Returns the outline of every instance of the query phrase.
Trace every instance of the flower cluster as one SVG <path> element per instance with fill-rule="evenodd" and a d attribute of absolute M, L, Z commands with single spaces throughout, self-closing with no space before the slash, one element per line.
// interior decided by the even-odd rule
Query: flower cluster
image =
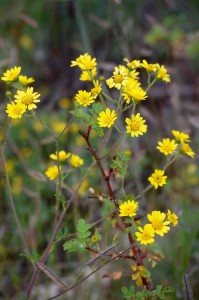
<path fill-rule="evenodd" d="M 53 160 L 58 161 L 59 159 L 59 163 L 62 164 L 69 158 L 69 163 L 71 167 L 76 168 L 77 168 L 83 165 L 84 164 L 84 160 L 78 155 L 73 154 L 69 152 L 64 152 L 66 151 L 62 150 L 57 153 L 54 154 L 53 152 L 49 157 Z M 50 180 L 54 180 L 58 178 L 59 176 L 59 172 L 58 165 L 54 165 L 49 167 L 48 168 L 45 173 L 45 174 Z M 60 175 L 61 173 L 61 167 L 60 169 Z"/>
<path fill-rule="evenodd" d="M 169 209 L 166 215 L 165 213 L 158 211 L 152 211 L 152 213 L 147 215 L 148 220 L 150 223 L 144 225 L 144 227 L 138 227 L 138 231 L 135 234 L 137 238 L 137 242 L 138 241 L 142 244 L 146 245 L 154 242 L 155 234 L 156 234 L 162 237 L 170 230 L 170 225 L 176 226 L 178 223 L 178 216 L 174 213 L 172 213 Z"/>
<path fill-rule="evenodd" d="M 147 215 L 147 216 L 149 223 L 145 224 L 143 227 L 139 226 L 138 227 L 138 231 L 135 232 L 136 237 L 138 241 L 142 244 L 149 244 L 154 242 L 155 234 L 159 235 L 160 236 L 164 236 L 170 229 L 170 225 L 176 226 L 178 223 L 178 216 L 174 213 L 169 210 L 168 211 L 166 215 L 165 213 L 158 211 L 152 211 L 152 213 Z M 119 205 L 119 216 L 122 217 L 135 217 L 138 209 L 138 202 L 137 202 L 133 200 L 126 200 L 126 201 Z"/>
<path fill-rule="evenodd" d="M 29 79 L 28 77 L 23 75 L 19 75 L 21 71 L 21 67 L 18 67 L 14 66 L 16 67 L 10 69 L 5 72 L 1 78 L 4 81 L 10 86 L 14 85 L 18 88 L 17 92 L 7 105 L 6 110 L 6 112 L 10 118 L 15 119 L 21 118 L 24 113 L 28 110 L 32 110 L 36 108 L 38 108 L 37 107 L 36 103 L 40 102 L 40 98 L 39 100 L 40 94 L 36 92 L 34 92 L 34 87 L 25 87 L 30 83 L 34 82 L 34 78 L 30 77 Z"/>
<path fill-rule="evenodd" d="M 109 89 L 115 88 L 120 92 L 119 102 L 118 102 L 110 97 L 103 91 L 101 77 L 97 78 L 97 64 L 96 59 L 91 57 L 87 52 L 71 62 L 71 67 L 78 66 L 81 71 L 80 80 L 92 82 L 93 86 L 90 91 L 82 90 L 78 91 L 74 98 L 77 106 L 82 106 L 87 107 L 96 102 L 98 97 L 109 100 L 117 105 L 117 109 L 113 109 L 107 105 L 103 99 L 104 110 L 99 112 L 96 118 L 98 126 L 109 128 L 113 126 L 118 130 L 119 130 L 115 123 L 119 118 L 123 112 L 132 106 L 133 110 L 129 117 L 125 120 L 127 124 L 126 129 L 126 133 L 131 135 L 133 137 L 137 137 L 147 132 L 147 125 L 145 124 L 146 120 L 138 113 L 135 114 L 135 109 L 138 103 L 148 98 L 147 92 L 156 81 L 161 80 L 166 82 L 170 82 L 170 78 L 165 67 L 158 64 L 150 64 L 145 60 L 141 61 L 137 60 L 130 61 L 126 58 L 124 59 L 125 63 L 124 65 L 119 65 L 115 67 L 112 76 L 105 80 L 105 82 Z M 142 69 L 148 73 L 148 88 L 143 89 L 139 80 L 140 70 Z"/>
<path fill-rule="evenodd" d="M 165 138 L 163 140 L 158 142 L 158 144 L 157 149 L 166 156 L 171 155 L 178 149 L 180 154 L 185 154 L 193 158 L 195 155 L 194 151 L 191 148 L 188 143 L 190 142 L 190 136 L 186 133 L 174 130 L 172 130 L 172 133 L 175 139 Z"/>

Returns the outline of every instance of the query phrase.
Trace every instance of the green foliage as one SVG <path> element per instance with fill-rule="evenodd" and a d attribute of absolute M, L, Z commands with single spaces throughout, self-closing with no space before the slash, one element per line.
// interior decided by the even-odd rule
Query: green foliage
<path fill-rule="evenodd" d="M 129 289 L 126 287 L 122 287 L 121 290 L 124 298 L 127 299 L 132 298 L 135 294 L 135 290 L 133 285 L 131 285 Z"/>
<path fill-rule="evenodd" d="M 127 170 L 128 166 L 128 162 L 130 159 L 130 157 L 123 152 L 119 152 L 115 159 L 112 162 L 111 167 L 117 172 L 119 172 L 121 178 L 123 179 L 125 177 Z"/>
<path fill-rule="evenodd" d="M 21 253 L 20 256 L 23 256 L 27 258 L 33 265 L 39 261 L 40 257 L 39 253 L 35 250 L 34 250 L 30 253 L 32 254 L 29 254 Z"/>
<path fill-rule="evenodd" d="M 113 202 L 106 198 L 103 198 L 102 201 L 104 204 L 101 211 L 102 216 L 105 217 L 109 216 L 113 211 L 115 208 L 115 206 Z"/>
<path fill-rule="evenodd" d="M 84 108 L 78 107 L 78 109 L 76 113 L 76 117 L 82 121 L 84 121 L 88 126 L 92 126 L 92 128 L 99 137 L 103 137 L 104 133 L 102 128 L 99 125 L 97 119 L 98 114 L 103 110 L 103 107 L 101 103 L 94 103 L 89 111 L 88 110 Z"/>
<path fill-rule="evenodd" d="M 175 290 L 171 287 L 165 287 L 165 288 L 160 285 L 157 285 L 156 289 L 151 291 L 150 290 L 146 290 L 135 292 L 134 286 L 130 286 L 130 288 L 122 287 L 121 292 L 122 290 L 123 297 L 126 299 L 141 300 L 145 299 L 152 300 L 164 300 L 167 294 L 173 293 L 174 291 Z"/>
<path fill-rule="evenodd" d="M 77 239 L 75 239 L 68 241 L 63 244 L 63 248 L 66 252 L 66 250 L 70 252 L 76 252 L 74 251 L 80 252 L 84 250 L 90 240 L 89 238 L 91 235 L 91 231 L 88 229 L 91 229 L 92 226 L 90 224 L 86 224 L 84 219 L 80 219 L 78 223 L 76 228 L 77 230 Z"/>
<path fill-rule="evenodd" d="M 66 228 L 62 229 L 59 229 L 58 233 L 57 234 L 57 238 L 56 236 L 57 240 L 57 241 L 61 241 L 62 240 L 66 237 L 68 233 L 68 229 Z"/>

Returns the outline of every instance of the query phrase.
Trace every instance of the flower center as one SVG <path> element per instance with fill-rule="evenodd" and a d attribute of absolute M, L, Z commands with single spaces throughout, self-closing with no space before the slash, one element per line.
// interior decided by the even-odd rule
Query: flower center
<path fill-rule="evenodd" d="M 14 114 L 18 115 L 21 114 L 22 108 L 18 106 L 15 106 L 13 110 Z"/>
<path fill-rule="evenodd" d="M 114 79 L 115 83 L 121 83 L 123 80 L 123 76 L 119 74 L 115 75 Z"/>
<path fill-rule="evenodd" d="M 104 121 L 107 125 L 111 123 L 113 120 L 111 116 L 106 116 L 106 119 Z"/>
<path fill-rule="evenodd" d="M 29 95 L 24 95 L 22 98 L 22 103 L 25 103 L 23 104 L 28 105 L 32 103 L 33 101 L 32 97 Z"/>
<path fill-rule="evenodd" d="M 140 122 L 136 122 L 134 120 L 131 124 L 132 131 L 136 131 L 140 130 Z"/>
<path fill-rule="evenodd" d="M 161 230 L 163 226 L 163 225 L 162 221 L 156 220 L 152 222 L 152 224 L 155 230 Z"/>

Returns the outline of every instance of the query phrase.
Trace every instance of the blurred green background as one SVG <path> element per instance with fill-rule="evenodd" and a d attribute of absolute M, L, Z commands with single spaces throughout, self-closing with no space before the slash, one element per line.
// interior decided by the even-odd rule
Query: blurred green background
<path fill-rule="evenodd" d="M 142 186 L 153 167 L 161 164 L 161 157 L 157 158 L 154 148 L 158 140 L 170 135 L 171 129 L 186 131 L 191 135 L 191 145 L 196 153 L 195 159 L 183 158 L 169 169 L 169 181 L 164 191 L 159 192 L 153 191 L 146 195 L 144 200 L 148 209 L 172 209 L 180 215 L 180 225 L 162 241 L 160 247 L 166 257 L 151 271 L 154 282 L 172 286 L 176 289 L 176 295 L 170 299 L 183 299 L 182 288 L 182 277 L 184 272 L 188 272 L 194 295 L 194 299 L 198 299 L 199 267 L 199 229 L 198 225 L 199 215 L 198 201 L 199 189 L 198 151 L 199 141 L 198 131 L 199 125 L 199 88 L 199 62 L 198 58 L 199 48 L 199 1 L 173 0 L 156 1 L 152 0 L 135 1 L 129 0 L 77 0 L 72 1 L 62 0 L 35 1 L 23 0 L 0 0 L 0 66 L 1 72 L 14 65 L 22 65 L 23 73 L 36 79 L 35 87 L 42 95 L 41 114 L 43 119 L 60 132 L 68 116 L 64 110 L 70 107 L 72 98 L 78 89 L 85 87 L 85 83 L 78 81 L 79 73 L 75 68 L 70 68 L 70 62 L 83 53 L 88 52 L 97 59 L 100 73 L 106 75 L 110 73 L 115 65 L 123 63 L 123 58 L 134 59 L 146 59 L 150 62 L 158 62 L 166 66 L 171 77 L 171 84 L 158 83 L 149 93 L 150 100 L 140 110 L 150 124 L 149 132 L 141 141 L 129 146 L 135 155 L 129 169 L 129 174 L 135 183 L 132 187 L 128 180 L 129 190 Z M 24 120 L 12 127 L 7 146 L 8 167 L 18 213 L 31 249 L 42 253 L 51 233 L 51 219 L 54 213 L 53 199 L 54 191 L 53 185 L 49 187 L 45 180 L 35 179 L 36 175 L 29 171 L 33 169 L 43 173 L 50 153 L 55 152 L 53 143 L 37 124 Z M 4 180 L 0 180 L 0 187 L 2 191 L 0 206 L 0 299 L 15 299 L 27 285 L 33 269 L 31 265 L 23 256 L 19 256 L 23 249 L 16 232 L 16 227 L 8 203 Z M 68 296 L 77 299 L 122 299 L 119 285 L 115 282 L 104 281 L 98 277 L 82 286 Z M 88 260 L 88 256 L 74 255 L 70 256 L 62 251 L 62 245 L 58 244 L 53 251 L 48 262 L 60 276 L 68 278 Z M 64 225 L 73 233 L 75 222 L 81 215 L 89 221 L 99 204 L 90 203 L 87 190 L 89 186 L 99 185 L 99 176 L 95 180 L 91 176 L 83 194 L 75 205 Z M 78 125 L 71 128 L 69 135 L 63 137 L 60 144 L 63 148 L 69 145 L 71 151 L 79 153 L 86 147 L 78 136 Z M 42 290 L 50 285 L 49 279 L 43 274 L 39 282 L 38 294 L 34 299 L 47 299 L 46 290 L 42 296 Z M 6 102 L 4 98 L 5 86 L 1 81 L 0 86 L 0 110 L 4 110 Z M 6 121 L 4 113 L 0 115 L 0 129 L 2 133 Z M 122 284 L 131 284 L 128 278 L 124 278 Z M 74 174 L 73 184 L 78 178 L 78 174 Z M 84 156 L 85 161 L 89 163 L 89 157 Z M 65 103 L 62 99 L 69 99 Z M 85 213 L 89 207 L 89 214 Z"/>

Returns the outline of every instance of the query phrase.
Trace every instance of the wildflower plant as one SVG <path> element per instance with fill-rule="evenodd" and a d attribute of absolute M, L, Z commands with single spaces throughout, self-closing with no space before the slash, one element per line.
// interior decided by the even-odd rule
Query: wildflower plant
<path fill-rule="evenodd" d="M 130 194 L 126 192 L 125 181 L 128 174 L 128 168 L 131 157 L 123 148 L 122 142 L 127 140 L 131 143 L 145 135 L 150 125 L 140 113 L 140 106 L 145 105 L 146 101 L 150 101 L 148 92 L 157 81 L 171 82 L 166 67 L 157 63 L 152 64 L 145 61 L 124 59 L 124 64 L 117 66 L 107 79 L 102 80 L 97 69 L 97 59 L 86 52 L 71 62 L 71 67 L 76 67 L 80 69 L 80 81 L 88 81 L 88 90 L 78 90 L 74 98 L 74 108 L 70 111 L 71 117 L 59 133 L 55 133 L 41 118 L 36 111 L 42 101 L 42 96 L 31 86 L 34 81 L 32 77 L 28 78 L 21 74 L 21 67 L 15 67 L 5 72 L 1 78 L 7 85 L 9 91 L 7 99 L 8 103 L 5 110 L 11 123 L 15 119 L 28 118 L 32 117 L 53 139 L 55 146 L 49 157 L 48 162 L 44 171 L 47 186 L 54 182 L 55 190 L 55 219 L 52 235 L 43 253 L 37 257 L 37 261 L 32 259 L 34 270 L 27 289 L 27 297 L 31 296 L 39 271 L 46 262 L 52 250 L 56 243 L 62 243 L 64 252 L 88 252 L 89 266 L 93 265 L 100 258 L 108 258 L 110 262 L 115 260 L 128 261 L 129 271 L 129 277 L 132 283 L 129 287 L 123 287 L 122 291 L 124 298 L 139 299 L 165 299 L 166 294 L 174 290 L 160 285 L 154 286 L 147 262 L 156 258 L 156 251 L 149 247 L 157 243 L 157 238 L 166 238 L 172 228 L 178 224 L 178 216 L 168 208 L 168 212 L 156 210 L 143 212 L 141 200 L 143 195 L 152 189 L 164 189 L 168 178 L 167 169 L 179 157 L 183 155 L 194 157 L 195 153 L 189 145 L 190 139 L 189 134 L 172 129 L 171 137 L 163 137 L 163 141 L 157 141 L 156 152 L 162 159 L 162 163 L 148 178 L 143 184 L 146 188 L 137 195 L 134 189 Z M 89 189 L 92 198 L 100 202 L 98 209 L 103 222 L 113 228 L 116 233 L 110 230 L 109 240 L 111 243 L 105 249 L 102 228 L 98 223 L 89 223 L 82 218 L 76 223 L 76 233 L 71 237 L 70 233 L 61 228 L 69 209 L 73 205 L 76 196 L 89 174 L 93 175 L 98 169 L 98 180 L 103 182 L 103 191 L 97 186 Z M 60 149 L 60 140 L 74 120 L 78 121 L 80 125 L 79 133 L 85 149 L 89 152 L 89 159 L 84 159 L 85 155 L 71 150 L 69 144 L 67 149 Z M 32 257 L 21 227 L 15 208 L 10 186 L 10 181 L 6 167 L 5 151 L 7 134 L 1 143 L 7 186 L 9 190 L 9 197 L 18 229 L 27 257 Z M 96 269 L 78 282 L 78 276 L 69 288 L 62 287 L 64 293 L 81 283 L 99 269 Z M 83 177 L 71 187 L 71 178 L 78 169 Z M 143 85 L 139 78 L 142 71 L 146 76 L 146 81 Z M 56 282 L 61 281 L 54 277 L 48 276 Z M 107 164 L 103 163 L 106 157 Z M 111 137 L 117 136 L 116 140 Z M 124 245 L 128 242 L 128 247 Z M 67 190 L 67 194 L 63 191 Z"/>

